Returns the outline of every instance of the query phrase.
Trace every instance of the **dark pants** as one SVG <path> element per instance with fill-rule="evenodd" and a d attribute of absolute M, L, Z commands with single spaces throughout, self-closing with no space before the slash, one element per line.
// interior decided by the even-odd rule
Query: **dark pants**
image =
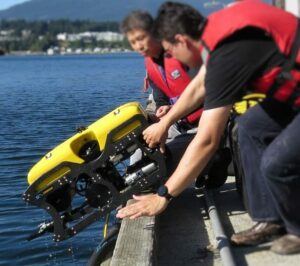
<path fill-rule="evenodd" d="M 300 236 L 300 114 L 293 111 L 285 105 L 267 99 L 263 103 L 252 108 L 239 118 L 238 123 L 241 154 L 245 175 L 245 182 L 249 203 L 249 211 L 250 215 L 254 221 L 273 222 L 283 222 L 288 232 L 295 234 Z"/>

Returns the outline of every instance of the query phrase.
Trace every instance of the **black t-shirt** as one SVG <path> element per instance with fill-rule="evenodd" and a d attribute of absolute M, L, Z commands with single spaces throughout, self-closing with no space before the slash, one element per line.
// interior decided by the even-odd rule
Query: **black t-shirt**
<path fill-rule="evenodd" d="M 264 32 L 255 28 L 247 28 L 234 34 L 218 45 L 218 46 L 211 54 L 208 62 L 205 80 L 206 95 L 205 98 L 204 109 L 211 109 L 232 104 L 239 100 L 248 90 L 247 86 L 253 81 L 275 66 L 283 65 L 284 57 L 279 51 L 273 39 Z"/>
<path fill-rule="evenodd" d="M 155 100 L 156 108 L 158 108 L 165 105 L 169 105 L 170 103 L 169 98 L 153 83 L 150 79 L 149 83 L 153 91 L 152 91 L 154 102 Z"/>

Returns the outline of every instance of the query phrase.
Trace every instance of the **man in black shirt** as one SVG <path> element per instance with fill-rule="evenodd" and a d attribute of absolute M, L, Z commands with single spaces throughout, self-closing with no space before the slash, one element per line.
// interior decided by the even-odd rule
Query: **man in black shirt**
<path fill-rule="evenodd" d="M 208 18 L 208 22 L 194 9 L 186 5 L 172 2 L 166 3 L 160 9 L 157 20 L 157 26 L 164 48 L 176 58 L 189 66 L 199 59 L 207 62 L 182 95 L 170 112 L 158 123 L 151 126 L 144 131 L 144 138 L 150 147 L 164 143 L 164 133 L 176 118 L 189 112 L 200 102 L 204 102 L 204 111 L 200 120 L 198 133 L 187 149 L 176 170 L 165 184 L 168 194 L 176 196 L 191 183 L 193 179 L 205 166 L 219 143 L 233 104 L 248 90 L 253 90 L 253 82 L 257 81 L 254 85 L 270 92 L 264 102 L 250 109 L 239 121 L 239 137 L 243 164 L 245 172 L 251 219 L 257 222 L 253 227 L 232 236 L 232 241 L 237 245 L 258 244 L 286 229 L 288 233 L 274 242 L 271 249 L 279 254 L 288 254 L 300 252 L 300 193 L 300 141 L 299 137 L 300 127 L 299 107 L 290 103 L 298 103 L 297 84 L 299 78 L 291 75 L 290 70 L 296 63 L 289 64 L 288 56 L 295 60 L 292 56 L 294 48 L 298 51 L 299 45 L 290 43 L 295 39 L 296 17 L 257 1 L 245 0 L 221 11 Z M 158 194 L 135 198 L 139 201 L 134 205 L 120 210 L 118 216 L 134 218 L 145 215 L 155 215 L 163 211 L 168 206 L 168 200 Z M 283 80 L 279 78 L 280 68 L 285 75 Z M 202 48 L 201 59 L 199 47 Z"/>

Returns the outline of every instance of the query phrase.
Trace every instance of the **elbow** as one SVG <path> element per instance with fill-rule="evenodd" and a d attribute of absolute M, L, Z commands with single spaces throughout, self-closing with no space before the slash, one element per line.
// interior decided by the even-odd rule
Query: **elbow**
<path fill-rule="evenodd" d="M 206 140 L 204 145 L 205 145 L 210 152 L 213 153 L 217 150 L 219 146 L 220 141 L 221 140 L 212 138 L 207 140 Z"/>
<path fill-rule="evenodd" d="M 218 149 L 220 142 L 221 137 L 205 136 L 207 137 L 198 138 L 198 143 L 199 149 L 201 146 L 201 150 L 205 150 L 209 153 L 211 154 L 215 153 Z"/>

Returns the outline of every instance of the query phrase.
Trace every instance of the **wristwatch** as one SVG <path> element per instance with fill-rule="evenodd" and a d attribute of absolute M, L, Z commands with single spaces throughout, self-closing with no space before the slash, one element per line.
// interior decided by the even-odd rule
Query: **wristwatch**
<path fill-rule="evenodd" d="M 164 197 L 169 201 L 173 199 L 174 197 L 170 194 L 168 192 L 168 188 L 164 185 L 162 185 L 158 188 L 157 193 L 159 196 Z"/>

